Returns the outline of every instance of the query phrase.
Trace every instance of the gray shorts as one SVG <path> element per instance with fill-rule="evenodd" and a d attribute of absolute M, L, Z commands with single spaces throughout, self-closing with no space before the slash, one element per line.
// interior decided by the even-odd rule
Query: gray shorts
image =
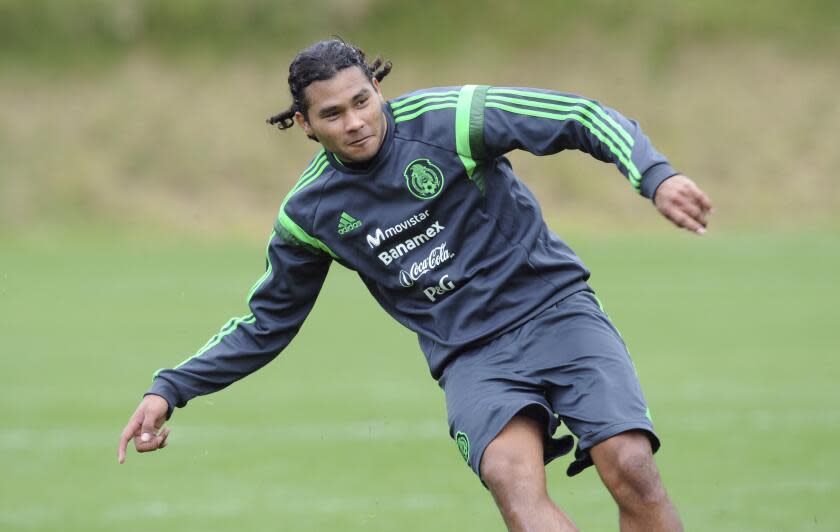
<path fill-rule="evenodd" d="M 571 450 L 571 438 L 556 440 L 551 438 L 561 420 L 579 440 L 574 462 L 569 466 L 568 473 L 571 477 L 592 464 L 588 451 L 592 446 L 622 432 L 635 429 L 647 431 L 654 453 L 659 446 L 635 370 L 624 342 L 592 292 L 583 291 L 575 293 L 549 308 L 520 327 L 504 334 L 487 343 L 460 353 L 445 369 L 439 381 L 445 392 L 450 433 L 469 466 L 481 478 L 479 466 L 485 449 L 514 415 L 521 413 L 533 417 L 545 426 L 545 463 Z"/>

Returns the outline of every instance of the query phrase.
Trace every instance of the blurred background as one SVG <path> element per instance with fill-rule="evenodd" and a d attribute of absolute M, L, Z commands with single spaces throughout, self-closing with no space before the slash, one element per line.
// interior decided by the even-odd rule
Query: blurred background
<path fill-rule="evenodd" d="M 296 129 L 279 133 L 263 120 L 288 107 L 287 68 L 297 50 L 335 34 L 395 64 L 382 89 L 389 99 L 416 88 L 469 83 L 544 87 L 591 96 L 639 121 L 658 149 L 708 193 L 717 209 L 702 239 L 673 228 L 610 167 L 577 152 L 542 158 L 513 153 L 514 168 L 539 197 L 549 225 L 574 247 L 593 271 L 593 285 L 630 346 L 664 444 L 657 460 L 689 530 L 837 530 L 840 526 L 837 444 L 840 434 L 838 299 L 840 275 L 840 148 L 840 4 L 834 0 L 553 1 L 217 0 L 0 0 L 0 367 L 5 383 L 0 392 L 0 530 L 228 530 L 232 528 L 307 530 L 502 530 L 491 498 L 465 467 L 447 433 L 443 394 L 429 377 L 415 339 L 378 309 L 352 274 L 335 265 L 312 316 L 287 353 L 248 381 L 194 403 L 173 417 L 172 448 L 116 466 L 116 439 L 156 369 L 186 359 L 231 316 L 247 313 L 243 300 L 263 267 L 263 247 L 281 201 L 317 147 Z M 593 471 L 570 481 L 562 463 L 548 467 L 551 492 L 585 530 L 615 530 L 615 510 Z"/>

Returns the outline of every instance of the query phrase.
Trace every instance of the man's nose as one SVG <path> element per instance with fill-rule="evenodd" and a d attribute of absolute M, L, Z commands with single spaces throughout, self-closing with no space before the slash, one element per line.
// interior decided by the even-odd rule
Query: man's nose
<path fill-rule="evenodd" d="M 355 131 L 361 129 L 364 125 L 364 121 L 359 113 L 349 112 L 346 119 L 345 124 L 345 129 L 348 131 Z"/>

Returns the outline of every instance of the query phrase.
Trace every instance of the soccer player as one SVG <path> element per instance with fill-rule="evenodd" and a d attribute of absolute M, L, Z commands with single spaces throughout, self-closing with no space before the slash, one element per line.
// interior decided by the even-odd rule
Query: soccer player
<path fill-rule="evenodd" d="M 712 205 L 692 181 L 676 172 L 632 121 L 588 98 L 546 90 L 468 85 L 420 90 L 385 102 L 379 84 L 392 67 L 378 59 L 368 66 L 363 51 L 338 39 L 319 42 L 296 55 L 289 69 L 291 108 L 267 120 L 284 130 L 296 124 L 321 146 L 282 203 L 267 246 L 266 271 L 249 292 L 249 314 L 231 320 L 193 356 L 171 369 L 158 370 L 151 387 L 121 434 L 117 458 L 122 464 L 129 439 L 140 453 L 165 447 L 170 429 L 162 427 L 175 407 L 184 407 L 191 398 L 220 390 L 271 361 L 291 341 L 312 308 L 332 261 L 355 271 L 387 313 L 416 333 L 432 374 L 445 393 L 451 435 L 466 462 L 493 495 L 509 530 L 575 530 L 573 522 L 547 495 L 544 464 L 572 449 L 572 437 L 552 438 L 560 421 L 578 438 L 575 459 L 567 469 L 570 476 L 593 464 L 619 507 L 621 530 L 681 530 L 681 522 L 663 487 L 653 457 L 660 444 L 627 349 L 587 282 L 590 273 L 569 247 L 545 226 L 537 200 L 515 175 L 505 153 L 519 148 L 541 156 L 575 148 L 616 166 L 634 188 L 676 225 L 703 235 Z"/>

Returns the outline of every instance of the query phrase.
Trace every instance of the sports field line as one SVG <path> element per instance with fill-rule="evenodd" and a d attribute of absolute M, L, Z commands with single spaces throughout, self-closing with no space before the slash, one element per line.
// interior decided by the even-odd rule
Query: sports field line
<path fill-rule="evenodd" d="M 432 493 L 413 493 L 409 495 L 375 496 L 326 496 L 322 493 L 315 495 L 290 488 L 272 487 L 257 500 L 245 498 L 207 501 L 189 499 L 179 502 L 164 500 L 133 501 L 105 508 L 88 516 L 97 523 L 107 522 L 111 523 L 132 522 L 139 518 L 183 518 L 199 514 L 204 517 L 222 518 L 239 516 L 265 508 L 266 500 L 279 501 L 273 503 L 282 507 L 283 513 L 312 515 L 357 513 L 360 508 L 386 507 L 390 510 L 427 510 L 449 508 L 456 504 L 450 497 Z M 13 508 L 0 508 L 0 525 L 21 529 L 42 529 L 50 525 L 61 523 L 63 512 L 46 506 L 24 506 Z"/>
<path fill-rule="evenodd" d="M 173 431 L 172 440 L 185 445 L 206 443 L 209 434 L 216 440 L 241 440 L 243 432 L 247 432 L 250 439 L 258 439 L 264 442 L 280 442 L 311 443 L 326 436 L 329 440 L 356 441 L 391 441 L 424 440 L 448 438 L 447 426 L 444 420 L 423 419 L 415 421 L 388 421 L 378 420 L 347 422 L 333 421 L 326 423 L 297 423 L 280 428 L 247 426 L 239 427 L 219 427 L 206 425 L 170 424 Z M 117 441 L 121 427 L 100 428 L 91 429 L 67 428 L 34 429 L 24 428 L 10 428 L 0 429 L 0 450 L 7 451 L 22 449 L 63 449 L 75 447 L 94 447 Z"/>
<path fill-rule="evenodd" d="M 5 530 L 43 530 L 47 528 L 48 523 L 61 523 L 62 513 L 58 508 L 50 508 L 44 505 L 28 507 L 17 505 L 14 508 L 0 507 L 0 529 Z"/>
<path fill-rule="evenodd" d="M 360 508 L 373 508 L 384 505 L 390 509 L 417 510 L 425 510 L 446 507 L 454 504 L 450 497 L 430 493 L 420 494 L 385 496 L 326 496 L 322 493 L 317 494 L 303 493 L 290 489 L 278 490 L 271 489 L 269 494 L 263 493 L 266 500 L 281 501 L 275 504 L 281 505 L 285 513 L 314 514 L 342 514 L 358 512 Z M 197 512 L 204 516 L 220 517 L 241 515 L 264 506 L 265 501 L 261 499 L 255 500 L 226 501 L 222 504 L 191 500 L 180 502 L 157 500 L 138 503 L 127 503 L 107 509 L 101 516 L 108 521 L 121 521 L 147 517 L 174 517 L 195 515 Z"/>
<path fill-rule="evenodd" d="M 788 430 L 802 429 L 811 430 L 821 427 L 827 429 L 840 425 L 840 411 L 827 409 L 823 410 L 818 410 L 803 407 L 778 409 L 768 408 L 743 408 L 737 411 L 723 411 L 717 408 L 703 411 L 693 411 L 686 410 L 672 417 L 682 431 L 707 433 L 710 429 L 714 430 L 724 426 L 737 427 L 741 430 L 777 431 L 780 426 L 784 426 Z M 665 422 L 669 421 L 667 415 L 656 419 Z"/>
<path fill-rule="evenodd" d="M 810 478 L 808 479 L 778 479 L 771 483 L 765 482 L 740 482 L 727 489 L 727 495 L 731 497 L 754 497 L 758 493 L 770 495 L 795 494 L 809 493 L 813 495 L 827 494 L 840 488 L 840 480 L 836 479 L 828 479 Z"/>

